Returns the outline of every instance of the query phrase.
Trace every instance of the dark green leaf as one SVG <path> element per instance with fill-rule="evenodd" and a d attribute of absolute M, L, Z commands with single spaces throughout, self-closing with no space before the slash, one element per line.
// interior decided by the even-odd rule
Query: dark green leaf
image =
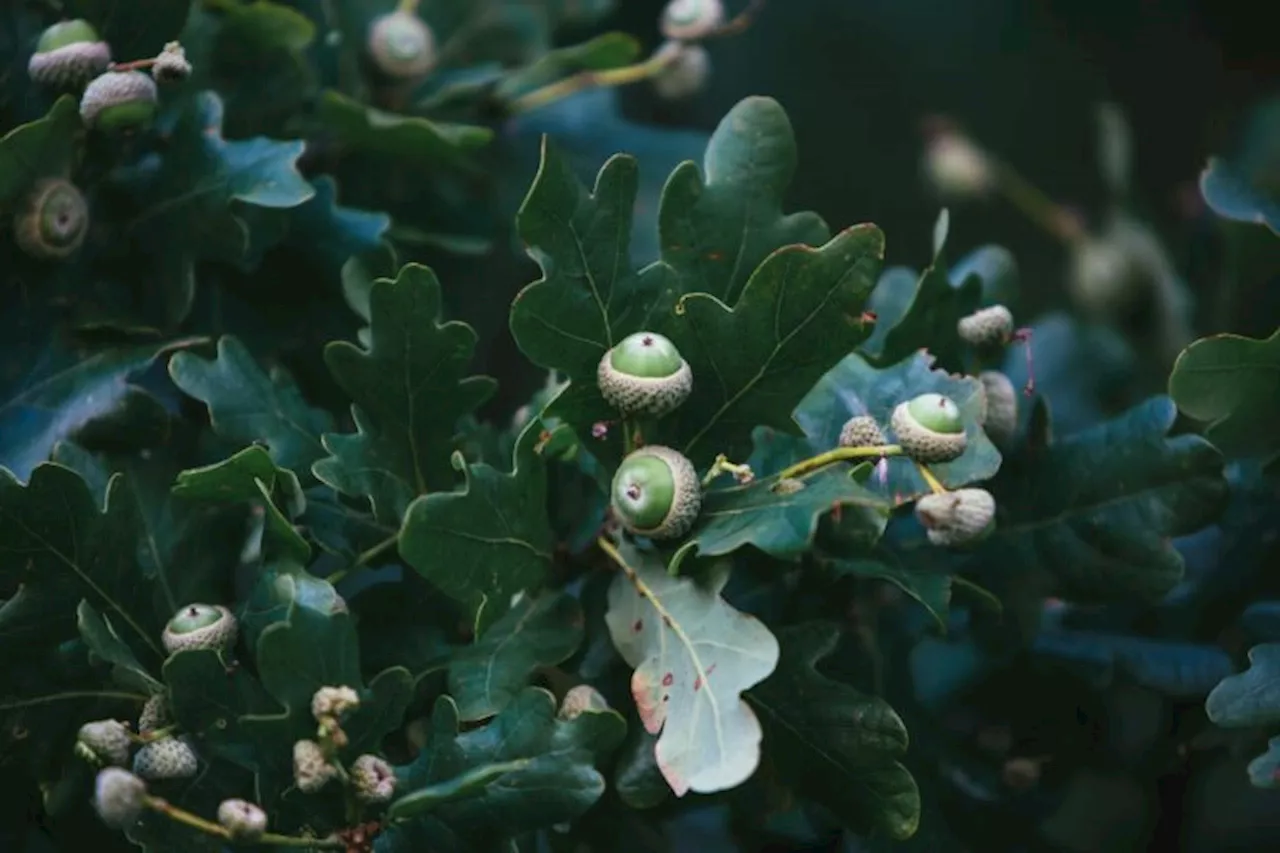
<path fill-rule="evenodd" d="M 249 501 L 261 497 L 259 481 L 269 489 L 273 487 L 279 471 L 266 448 L 253 444 L 222 461 L 211 465 L 179 472 L 172 490 L 173 496 L 193 500 L 232 502 Z"/>
<path fill-rule="evenodd" d="M 76 144 L 83 132 L 83 123 L 80 119 L 77 100 L 69 95 L 63 95 L 53 105 L 44 117 L 12 129 L 0 141 L 0 205 L 9 211 L 16 207 L 21 196 L 40 178 L 65 176 L 71 167 Z"/>
<path fill-rule="evenodd" d="M 209 361 L 188 353 L 180 353 L 170 360 L 169 373 L 175 384 L 188 395 L 206 404 L 214 430 L 224 439 L 241 444 L 265 443 L 276 466 L 299 472 L 304 471 L 325 452 L 320 442 L 321 433 L 332 428 L 332 419 L 325 411 L 309 407 L 289 375 L 277 367 L 269 373 L 262 370 L 245 347 L 232 335 L 219 338 L 215 360 Z"/>
<path fill-rule="evenodd" d="M 134 653 L 118 634 L 110 621 L 85 600 L 77 608 L 77 622 L 80 636 L 93 656 L 111 666 L 113 679 L 118 685 L 147 694 L 156 693 L 161 685 L 138 661 Z"/>
<path fill-rule="evenodd" d="M 785 783 L 825 806 L 854 831 L 877 830 L 899 840 L 911 837 L 919 825 L 921 802 L 912 774 L 894 759 L 907 749 L 908 734 L 898 714 L 880 698 L 864 696 L 852 687 L 823 676 L 815 666 L 834 650 L 840 633 L 834 624 L 808 623 L 784 629 L 780 635 L 782 654 L 776 673 L 746 696 L 761 714 L 772 759 Z"/>
<path fill-rule="evenodd" d="M 709 463 L 720 452 L 738 460 L 750 453 L 752 429 L 764 425 L 796 436 L 801 433 L 791 413 L 814 383 L 871 333 L 861 314 L 883 256 L 885 236 L 873 225 L 850 227 L 819 248 L 795 245 L 772 253 L 752 275 L 733 309 L 711 295 L 688 293 L 658 328 L 675 342 L 694 373 L 694 391 L 683 405 L 661 422 L 661 434 L 664 443 L 680 449 L 698 465 Z"/>
<path fill-rule="evenodd" d="M 1276 153 L 1280 144 L 1280 100 L 1272 97 L 1265 100 L 1254 110 L 1229 156 L 1210 158 L 1208 165 L 1200 177 L 1200 191 L 1207 205 L 1220 216 L 1232 220 L 1265 224 L 1274 232 L 1280 234 L 1280 195 L 1277 191 Z"/>
<path fill-rule="evenodd" d="M 1220 453 L 1204 439 L 1193 435 L 1168 436 L 1177 414 L 1171 399 L 1158 396 L 1097 427 L 1053 443 L 1046 449 L 1008 458 L 988 487 L 997 500 L 997 531 L 976 552 L 975 563 L 999 572 L 1040 572 L 1051 578 L 1059 595 L 1074 600 L 1134 599 L 1157 602 L 1182 578 L 1183 560 L 1169 538 L 1191 533 L 1213 520 L 1224 507 L 1228 492 Z"/>
<path fill-rule="evenodd" d="M 367 350 L 347 342 L 329 343 L 324 358 L 337 382 L 352 399 L 358 432 L 352 435 L 326 434 L 323 442 L 332 455 L 315 465 L 316 476 L 345 494 L 371 497 L 376 516 L 385 523 L 398 524 L 410 500 L 431 490 L 451 487 L 456 477 L 448 464 L 459 419 L 470 413 L 492 395 L 497 384 L 488 377 L 466 375 L 478 338 L 473 328 L 456 320 L 440 324 L 441 290 L 435 274 L 423 265 L 406 265 L 395 280 L 376 280 L 370 292 L 371 339 Z"/>
<path fill-rule="evenodd" d="M 709 142 L 704 159 L 705 184 L 696 164 L 686 161 L 670 176 L 662 195 L 659 224 L 663 260 L 679 272 L 681 293 L 707 293 L 733 307 L 752 273 L 774 250 L 793 244 L 820 245 L 827 242 L 831 232 L 820 216 L 811 212 L 783 214 L 782 202 L 796 170 L 797 152 L 791 124 L 784 109 L 770 97 L 749 97 L 739 102 L 721 121 Z"/>
<path fill-rule="evenodd" d="M 527 67 L 517 69 L 503 77 L 494 90 L 494 95 L 503 100 L 513 100 L 526 93 L 580 71 L 597 71 L 624 66 L 636 61 L 642 50 L 640 43 L 631 35 L 619 32 L 608 32 L 586 41 L 549 51 Z"/>
<path fill-rule="evenodd" d="M 564 592 L 533 598 L 527 595 L 513 608 L 486 630 L 476 643 L 458 650 L 449 667 L 449 692 L 457 703 L 460 717 L 465 723 L 485 719 L 503 710 L 528 683 L 538 667 L 558 665 L 571 656 L 581 643 L 583 634 L 583 615 L 576 599 Z"/>
<path fill-rule="evenodd" d="M 504 473 L 485 463 L 467 465 L 459 453 L 454 456 L 455 465 L 465 472 L 466 483 L 462 492 L 424 494 L 409 506 L 400 534 L 399 549 L 405 561 L 436 587 L 463 604 L 478 636 L 508 610 L 513 596 L 542 582 L 551 564 L 553 540 L 546 512 L 546 473 L 536 447 L 540 426 L 533 420 L 517 442 L 512 472 Z"/>
<path fill-rule="evenodd" d="M 347 149 L 394 159 L 399 163 L 429 172 L 444 166 L 458 166 L 467 164 L 471 152 L 488 144 L 494 134 L 489 129 L 481 126 L 434 122 L 424 118 L 386 112 L 363 104 L 335 91 L 325 91 L 321 97 L 317 117 L 322 127 Z"/>
<path fill-rule="evenodd" d="M 1280 787 L 1280 736 L 1269 739 L 1267 751 L 1252 760 L 1247 767 L 1251 783 L 1256 787 L 1263 788 L 1273 788 Z"/>
<path fill-rule="evenodd" d="M 1280 433 L 1274 427 L 1280 420 L 1280 328 L 1268 338 L 1257 340 L 1235 335 L 1218 335 L 1196 341 L 1178 357 L 1169 379 L 1169 392 L 1181 411 L 1199 421 L 1206 422 L 1205 436 L 1225 453 L 1236 455 L 1262 455 L 1269 458 L 1280 452 Z"/>
<path fill-rule="evenodd" d="M 338 204 L 336 183 L 329 175 L 321 175 L 312 182 L 316 192 L 311 200 L 293 210 L 287 243 L 302 252 L 319 255 L 336 274 L 350 258 L 376 252 L 385 246 L 384 242 L 391 225 L 391 218 L 384 213 L 376 213 L 345 207 Z"/>
<path fill-rule="evenodd" d="M 952 595 L 953 577 L 949 574 L 939 570 L 927 571 L 907 566 L 892 552 L 877 553 L 875 559 L 833 560 L 830 568 L 838 575 L 848 575 L 867 580 L 878 580 L 890 582 L 919 602 L 934 618 L 939 628 L 945 630 L 947 625 L 946 619 Z"/>
<path fill-rule="evenodd" d="M 1209 694 L 1205 706 L 1208 717 L 1216 725 L 1229 728 L 1272 726 L 1280 724 L 1280 644 L 1268 643 L 1253 647 L 1248 654 L 1249 666 L 1246 671 L 1223 679 Z"/>

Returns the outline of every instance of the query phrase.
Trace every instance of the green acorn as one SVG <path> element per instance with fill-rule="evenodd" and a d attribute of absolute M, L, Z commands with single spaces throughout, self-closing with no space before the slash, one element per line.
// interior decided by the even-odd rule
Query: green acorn
<path fill-rule="evenodd" d="M 859 415 L 851 418 L 843 425 L 839 439 L 839 446 L 844 447 L 874 447 L 883 446 L 888 443 L 875 418 L 869 415 Z"/>
<path fill-rule="evenodd" d="M 189 743 L 184 738 L 166 738 L 145 744 L 134 756 L 133 771 L 139 777 L 150 780 L 164 780 L 190 778 L 196 774 L 198 769 L 198 757 Z"/>
<path fill-rule="evenodd" d="M 898 441 L 908 456 L 921 463 L 940 463 L 952 461 L 962 455 L 967 445 L 963 419 L 954 401 L 940 394 L 926 393 L 898 405 L 893 411 L 891 424 Z"/>
<path fill-rule="evenodd" d="M 267 816 L 261 807 L 242 799 L 228 799 L 221 802 L 217 810 L 217 819 L 219 824 L 229 832 L 232 841 L 242 843 L 253 843 L 261 839 L 267 829 Z"/>
<path fill-rule="evenodd" d="M 960 319 L 957 324 L 957 331 L 962 340 L 975 347 L 1003 346 L 1010 341 L 1014 330 L 1014 318 L 1009 309 L 1003 305 L 995 305 L 977 311 Z"/>
<path fill-rule="evenodd" d="M 984 371 L 978 377 L 982 385 L 984 403 L 981 424 L 987 435 L 997 444 L 1005 443 L 1016 433 L 1018 418 L 1018 394 L 1011 381 L 1004 373 L 997 371 Z"/>
<path fill-rule="evenodd" d="M 70 256 L 81 246 L 89 229 L 90 213 L 84 196 L 74 184 L 61 178 L 48 178 L 37 181 L 28 194 L 14 221 L 15 242 L 26 254 L 39 258 L 55 260 Z"/>
<path fill-rule="evenodd" d="M 84 84 L 107 69 L 111 61 L 111 50 L 108 43 L 101 40 L 95 29 L 84 19 L 75 19 L 54 24 L 43 32 L 28 65 L 29 77 L 38 84 L 61 88 L 71 88 Z"/>
<path fill-rule="evenodd" d="M 166 651 L 171 654 L 188 649 L 212 649 L 222 651 L 231 648 L 236 640 L 238 628 L 237 620 L 227 608 L 217 605 L 191 604 L 178 611 L 165 627 L 162 638 Z"/>
<path fill-rule="evenodd" d="M 418 78 L 428 73 L 434 66 L 437 60 L 436 40 L 432 29 L 415 14 L 405 11 L 397 11 L 381 16 L 373 21 L 368 34 L 367 47 L 368 53 L 376 68 L 389 77 L 400 79 Z"/>
<path fill-rule="evenodd" d="M 954 546 L 974 543 L 980 541 L 991 533 L 994 527 L 996 505 L 993 496 L 984 489 L 968 488 L 937 494 L 931 494 L 919 499 L 915 507 L 915 515 L 925 529 L 930 542 L 939 546 Z"/>
<path fill-rule="evenodd" d="M 674 40 L 689 41 L 704 38 L 723 26 L 726 16 L 722 0 L 671 0 L 665 8 L 660 20 L 660 29 L 665 38 Z"/>
<path fill-rule="evenodd" d="M 696 95 L 705 87 L 712 70 L 710 54 L 702 45 L 672 40 L 668 40 L 658 50 L 654 60 L 661 59 L 666 63 L 652 81 L 653 88 L 661 99 L 672 101 L 682 100 Z"/>
<path fill-rule="evenodd" d="M 701 508 L 702 497 L 700 481 L 692 463 L 680 453 L 670 448 L 653 445 L 636 450 L 624 459 L 614 477 L 612 485 L 612 509 L 627 531 L 658 540 L 679 538 L 689 531 Z"/>
<path fill-rule="evenodd" d="M 151 76 L 140 71 L 130 70 L 126 71 L 108 71 L 93 79 L 85 89 L 81 99 L 80 108 L 81 117 L 86 126 L 109 132 L 125 132 L 139 130 L 149 125 L 156 113 L 158 96 L 156 84 Z"/>
<path fill-rule="evenodd" d="M 693 380 L 691 369 L 672 342 L 664 336 L 650 332 L 639 332 L 627 337 L 605 353 L 598 365 L 597 382 L 602 395 L 608 403 L 627 415 L 638 414 L 660 417 L 677 408 L 691 393 Z"/>

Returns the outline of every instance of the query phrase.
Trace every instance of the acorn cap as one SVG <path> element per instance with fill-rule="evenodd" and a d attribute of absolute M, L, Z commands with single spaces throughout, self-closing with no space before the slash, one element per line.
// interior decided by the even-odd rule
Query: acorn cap
<path fill-rule="evenodd" d="M 110 46 L 100 38 L 96 30 L 84 19 L 74 19 L 53 24 L 43 32 L 28 63 L 28 74 L 38 84 L 61 87 L 71 87 L 83 84 L 106 69 L 112 60 Z"/>
<path fill-rule="evenodd" d="M 710 76 L 712 68 L 710 54 L 702 45 L 683 42 L 676 40 L 669 40 L 660 47 L 654 59 L 663 59 L 666 63 L 652 81 L 655 92 L 663 99 L 672 101 L 681 100 L 697 94 L 704 88 Z"/>
<path fill-rule="evenodd" d="M 162 638 L 166 651 L 171 654 L 188 649 L 212 649 L 222 651 L 233 646 L 237 638 L 238 626 L 236 618 L 227 608 L 219 605 L 191 604 L 178 611 L 165 627 Z"/>
<path fill-rule="evenodd" d="M 109 719 L 86 723 L 78 730 L 77 741 L 85 746 L 100 763 L 123 766 L 128 763 L 131 745 L 130 733 L 125 725 L 118 720 Z"/>
<path fill-rule="evenodd" d="M 421 77 L 430 71 L 437 61 L 436 39 L 431 28 L 415 14 L 405 11 L 396 11 L 376 18 L 369 30 L 367 45 L 369 55 L 378 70 L 390 77 L 403 79 Z"/>
<path fill-rule="evenodd" d="M 984 371 L 978 377 L 982 385 L 984 406 L 981 424 L 985 432 L 995 443 L 1000 444 L 1007 442 L 1017 430 L 1018 416 L 1018 394 L 1011 381 L 1004 373 L 997 371 Z"/>
<path fill-rule="evenodd" d="M 149 124 L 156 112 L 158 95 L 155 82 L 151 76 L 140 71 L 131 70 L 127 71 L 108 71 L 94 78 L 85 89 L 81 99 L 80 108 L 81 117 L 86 126 L 98 128 L 107 131 L 124 131 L 137 129 Z"/>
<path fill-rule="evenodd" d="M 170 723 L 172 719 L 169 707 L 168 696 L 164 693 L 158 693 L 151 696 L 144 705 L 138 720 L 138 732 L 144 734 L 162 728 Z"/>
<path fill-rule="evenodd" d="M 352 765 L 350 775 L 355 795 L 360 802 L 369 803 L 383 803 L 389 801 L 394 794 L 396 783 L 395 772 L 388 762 L 376 755 L 366 754 L 358 757 Z"/>
<path fill-rule="evenodd" d="M 254 842 L 262 837 L 267 827 L 267 816 L 263 809 L 256 805 L 242 799 L 228 799 L 221 802 L 217 810 L 217 822 L 228 831 L 233 841 L 240 842 Z"/>
<path fill-rule="evenodd" d="M 936 494 L 926 495 L 918 500 L 915 507 L 915 515 L 925 529 L 930 542 L 939 546 L 950 546 L 974 543 L 986 537 L 994 528 L 996 506 L 994 498 L 988 491 L 978 488 L 967 488 Z"/>
<path fill-rule="evenodd" d="M 660 21 L 660 28 L 664 37 L 668 39 L 691 41 L 706 37 L 724 25 L 726 16 L 722 0 L 670 0 L 663 12 Z"/>
<path fill-rule="evenodd" d="M 661 417 L 678 407 L 688 396 L 692 389 L 693 379 L 690 367 L 670 340 L 653 332 L 639 332 L 627 337 L 605 353 L 598 364 L 597 381 L 599 389 L 606 402 L 624 413 Z"/>
<path fill-rule="evenodd" d="M 654 445 L 636 450 L 625 458 L 615 474 L 612 485 L 612 507 L 623 526 L 633 533 L 659 540 L 678 538 L 688 532 L 702 506 L 701 484 L 692 463 L 680 453 L 670 448 Z"/>
<path fill-rule="evenodd" d="M 37 181 L 28 194 L 14 220 L 15 243 L 28 255 L 39 258 L 54 260 L 71 256 L 83 243 L 90 225 L 90 213 L 84 196 L 74 184 L 61 178 L 47 178 Z"/>
<path fill-rule="evenodd" d="M 133 825 L 141 815 L 146 803 L 147 789 L 145 782 L 133 774 L 117 767 L 110 767 L 98 772 L 95 781 L 93 802 L 96 811 L 105 824 L 115 829 L 126 829 Z"/>
<path fill-rule="evenodd" d="M 161 53 L 157 55 L 150 70 L 154 79 L 160 82 L 171 82 L 183 80 L 189 77 L 193 70 L 191 63 L 186 58 L 185 51 L 180 42 L 175 41 L 166 43 Z"/>
<path fill-rule="evenodd" d="M 1007 344 L 1011 338 L 1014 330 L 1014 318 L 1009 309 L 1003 305 L 994 305 L 977 311 L 960 319 L 957 324 L 958 333 L 962 340 L 973 346 L 986 347 Z"/>
<path fill-rule="evenodd" d="M 874 417 L 869 415 L 859 415 L 851 418 L 843 425 L 839 438 L 839 446 L 844 447 L 876 447 L 888 444 L 887 440 Z"/>
<path fill-rule="evenodd" d="M 144 779 L 155 780 L 164 780 L 189 778 L 195 775 L 198 769 L 198 759 L 196 753 L 189 743 L 184 738 L 166 738 L 145 744 L 134 756 L 133 770 L 136 775 Z"/>
<path fill-rule="evenodd" d="M 891 425 L 899 443 L 908 456 L 921 463 L 939 463 L 952 461 L 964 453 L 967 443 L 963 421 L 955 402 L 946 397 L 935 393 L 927 393 L 900 404 L 893 411 Z"/>

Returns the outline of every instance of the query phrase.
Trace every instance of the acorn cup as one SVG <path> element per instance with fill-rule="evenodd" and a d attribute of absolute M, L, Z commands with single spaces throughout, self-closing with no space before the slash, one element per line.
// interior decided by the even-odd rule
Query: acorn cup
<path fill-rule="evenodd" d="M 665 38 L 683 41 L 691 41 L 707 37 L 725 24 L 726 14 L 722 0 L 671 0 L 664 9 L 660 19 L 660 30 Z"/>
<path fill-rule="evenodd" d="M 676 539 L 686 534 L 691 528 L 701 508 L 702 499 L 701 484 L 692 463 L 680 453 L 670 448 L 653 445 L 636 450 L 623 460 L 613 479 L 611 504 L 615 515 L 626 529 L 633 533 L 657 540 Z"/>
<path fill-rule="evenodd" d="M 169 654 L 192 649 L 211 649 L 221 651 L 229 650 L 237 640 L 238 624 L 234 615 L 225 607 L 219 605 L 191 604 L 178 611 L 165 627 L 162 638 L 165 649 Z"/>
<path fill-rule="evenodd" d="M 29 192 L 14 220 L 15 241 L 21 250 L 32 257 L 50 260 L 58 260 L 71 256 L 81 247 L 89 229 L 90 213 L 84 196 L 74 184 L 61 178 L 46 178 L 37 182 Z"/>
<path fill-rule="evenodd" d="M 43 32 L 28 63 L 28 74 L 35 83 L 55 88 L 75 88 L 84 84 L 107 69 L 111 62 L 111 49 L 109 44 L 101 39 L 93 26 L 83 19 L 74 19 L 53 24 Z"/>
<path fill-rule="evenodd" d="M 950 398 L 934 393 L 926 393 L 898 405 L 892 414 L 891 425 L 899 443 L 910 458 L 922 464 L 951 462 L 963 454 L 967 446 L 963 420 L 956 404 Z"/>
<path fill-rule="evenodd" d="M 158 109 L 158 94 L 155 80 L 149 74 L 135 70 L 109 71 L 93 79 L 86 88 L 81 98 L 80 113 L 85 126 L 109 133 L 127 133 L 142 130 L 150 125 Z"/>
<path fill-rule="evenodd" d="M 692 390 L 693 380 L 691 369 L 672 342 L 664 336 L 650 332 L 638 332 L 624 339 L 604 354 L 598 365 L 597 382 L 602 395 L 607 402 L 625 415 L 664 416 L 682 404 Z"/>

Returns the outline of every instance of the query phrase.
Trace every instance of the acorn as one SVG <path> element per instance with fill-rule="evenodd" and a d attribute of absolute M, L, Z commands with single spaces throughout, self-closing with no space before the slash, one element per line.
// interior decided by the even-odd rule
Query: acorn
<path fill-rule="evenodd" d="M 975 543 L 989 535 L 994 528 L 995 512 L 996 507 L 994 498 L 988 491 L 978 488 L 966 488 L 937 494 L 930 494 L 918 499 L 915 508 L 915 515 L 925 529 L 930 543 L 940 546 L 951 546 Z"/>
<path fill-rule="evenodd" d="M 405 11 L 397 11 L 375 18 L 370 28 L 367 41 L 367 50 L 372 61 L 378 70 L 389 77 L 399 79 L 414 79 L 426 74 L 435 66 L 437 59 L 436 39 L 432 30 L 418 15 Z"/>
<path fill-rule="evenodd" d="M 366 754 L 358 757 L 351 767 L 350 775 L 353 791 L 357 800 L 364 803 L 383 803 L 389 801 L 394 794 L 396 783 L 395 771 L 387 761 L 375 755 Z"/>
<path fill-rule="evenodd" d="M 844 447 L 878 447 L 888 444 L 886 439 L 875 418 L 869 415 L 859 415 L 851 418 L 843 425 L 839 438 L 839 446 Z"/>
<path fill-rule="evenodd" d="M 80 114 L 86 126 L 109 132 L 127 132 L 139 130 L 149 125 L 156 113 L 158 96 L 156 84 L 153 78 L 147 74 L 136 70 L 122 71 L 108 71 L 93 79 L 85 89 L 80 102 Z"/>
<path fill-rule="evenodd" d="M 84 724 L 80 727 L 77 737 L 77 747 L 83 747 L 82 754 L 99 765 L 105 764 L 123 766 L 128 763 L 132 741 L 127 727 L 116 719 L 105 719 Z"/>
<path fill-rule="evenodd" d="M 117 767 L 110 767 L 98 772 L 95 781 L 93 803 L 96 811 L 105 824 L 115 829 L 126 829 L 133 825 L 141 815 L 146 805 L 147 787 L 144 781 L 132 773 Z"/>
<path fill-rule="evenodd" d="M 661 417 L 678 407 L 690 394 L 693 381 L 691 369 L 672 342 L 664 336 L 650 332 L 638 332 L 627 337 L 605 353 L 598 364 L 597 377 L 598 387 L 606 401 L 626 415 L 642 414 L 654 417 Z"/>
<path fill-rule="evenodd" d="M 162 638 L 166 651 L 171 654 L 185 650 L 198 649 L 229 650 L 237 639 L 238 623 L 233 614 L 225 607 L 217 605 L 191 604 L 178 611 L 165 627 Z"/>
<path fill-rule="evenodd" d="M 321 746 L 313 740 L 300 740 L 294 743 L 293 754 L 293 767 L 295 784 L 302 793 L 313 793 L 318 791 L 338 775 L 338 770 L 327 758 Z"/>
<path fill-rule="evenodd" d="M 252 843 L 261 839 L 267 829 L 267 816 L 262 808 L 245 800 L 233 798 L 222 801 L 217 810 L 217 822 L 227 830 L 233 842 L 244 843 Z"/>
<path fill-rule="evenodd" d="M 21 250 L 33 257 L 53 260 L 65 258 L 73 254 L 83 243 L 89 228 L 90 213 L 84 196 L 74 184 L 61 178 L 46 178 L 37 181 L 26 197 L 14 220 L 15 241 Z"/>
<path fill-rule="evenodd" d="M 186 57 L 185 51 L 180 42 L 173 41 L 165 44 L 162 52 L 155 57 L 154 63 L 151 67 L 151 74 L 156 81 L 165 83 L 176 82 L 187 79 L 194 69 Z"/>
<path fill-rule="evenodd" d="M 705 86 L 711 74 L 711 60 L 709 52 L 703 46 L 670 39 L 660 47 L 655 55 L 655 59 L 661 59 L 665 64 L 652 81 L 653 88 L 660 98 L 670 101 L 682 100 L 698 94 Z"/>
<path fill-rule="evenodd" d="M 899 443 L 908 456 L 921 463 L 942 463 L 951 461 L 964 454 L 967 444 L 963 420 L 956 404 L 951 399 L 936 393 L 926 393 L 898 405 L 893 411 L 891 425 Z"/>
<path fill-rule="evenodd" d="M 111 61 L 111 46 L 101 39 L 93 26 L 83 19 L 74 19 L 53 24 L 43 32 L 28 63 L 28 75 L 38 84 L 61 88 L 71 88 L 84 84 L 107 69 Z"/>
<path fill-rule="evenodd" d="M 144 734 L 164 727 L 170 724 L 172 720 L 167 694 L 163 693 L 158 693 L 153 695 L 146 701 L 140 713 L 138 721 L 138 732 Z"/>
<path fill-rule="evenodd" d="M 187 739 L 170 737 L 152 741 L 144 745 L 134 756 L 133 771 L 140 778 L 152 780 L 165 780 L 189 778 L 195 775 L 198 769 L 198 757 Z"/>
<path fill-rule="evenodd" d="M 689 531 L 701 508 L 701 485 L 693 464 L 684 456 L 671 448 L 653 445 L 636 450 L 625 458 L 615 474 L 612 485 L 612 509 L 625 528 L 633 533 L 658 540 L 679 538 Z"/>
<path fill-rule="evenodd" d="M 663 36 L 668 39 L 686 41 L 691 41 L 704 38 L 722 27 L 725 23 L 726 15 L 722 0 L 671 0 L 664 9 L 660 21 L 660 28 Z"/>
<path fill-rule="evenodd" d="M 1011 339 L 1014 331 L 1014 318 L 1009 309 L 1003 305 L 995 305 L 977 311 L 960 319 L 957 324 L 957 331 L 963 341 L 975 347 L 1005 346 Z"/>
<path fill-rule="evenodd" d="M 1002 444 L 1008 441 L 1017 430 L 1018 416 L 1018 394 L 1011 381 L 1004 373 L 997 371 L 984 371 L 978 377 L 982 385 L 984 406 L 980 423 L 987 435 L 997 444 Z"/>

